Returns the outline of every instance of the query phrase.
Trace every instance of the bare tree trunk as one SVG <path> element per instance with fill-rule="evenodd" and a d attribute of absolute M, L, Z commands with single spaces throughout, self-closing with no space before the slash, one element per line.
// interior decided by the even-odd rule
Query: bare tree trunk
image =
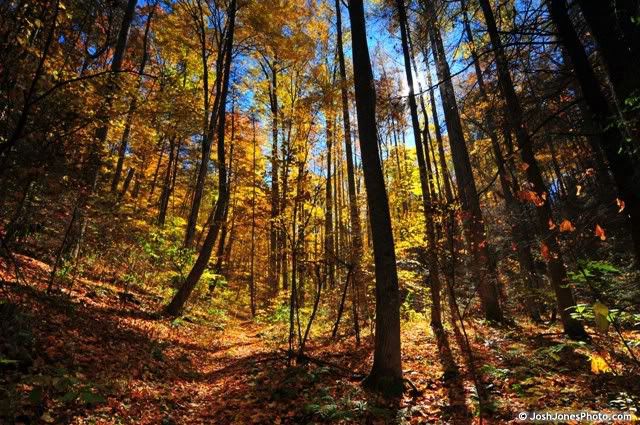
<path fill-rule="evenodd" d="M 324 253 L 324 271 L 325 279 L 328 283 L 330 289 L 333 289 L 335 285 L 335 250 L 333 214 L 333 196 L 332 179 L 334 179 L 332 168 L 332 147 L 333 137 L 332 122 L 333 118 L 331 115 L 332 109 L 331 104 L 327 109 L 326 120 L 326 138 L 327 160 L 327 174 L 325 188 L 325 230 Z"/>
<path fill-rule="evenodd" d="M 430 2 L 426 2 L 428 8 L 427 12 L 432 20 L 430 35 L 433 53 L 436 60 L 438 77 L 440 81 L 440 91 L 443 104 L 458 188 L 459 196 L 461 202 L 463 227 L 470 250 L 473 256 L 472 273 L 477 284 L 481 303 L 486 319 L 499 322 L 503 320 L 503 313 L 499 303 L 498 291 L 495 282 L 496 274 L 494 262 L 490 258 L 489 245 L 485 235 L 485 228 L 476 187 L 457 105 L 452 81 L 439 29 L 436 25 L 436 15 L 433 6 Z"/>
<path fill-rule="evenodd" d="M 204 110 L 202 136 L 201 157 L 193 193 L 190 213 L 188 219 L 185 235 L 184 246 L 188 248 L 192 246 L 196 235 L 196 228 L 206 180 L 215 128 L 219 119 L 218 114 L 225 109 L 222 103 L 221 95 L 223 80 L 223 68 L 228 59 L 225 55 L 230 55 L 231 51 L 227 52 L 221 43 L 218 47 L 218 54 L 216 59 L 215 90 L 214 102 L 210 112 L 209 98 L 210 94 L 208 80 L 209 76 L 208 61 L 209 52 L 206 43 L 206 25 L 204 12 L 200 0 L 198 0 L 197 5 L 199 9 L 199 22 L 197 22 L 201 53 L 201 58 L 203 69 L 203 88 Z M 230 29 L 228 25 L 220 40 L 226 40 L 229 36 Z"/>
<path fill-rule="evenodd" d="M 428 183 L 429 179 L 428 172 L 426 165 L 424 145 L 421 137 L 422 133 L 420 127 L 416 100 L 414 92 L 414 82 L 411 67 L 411 54 L 409 44 L 409 33 L 406 10 L 404 0 L 396 0 L 396 6 L 400 27 L 405 73 L 409 89 L 408 100 L 418 163 L 425 227 L 428 244 L 426 255 L 428 264 L 432 303 L 431 316 L 431 327 L 436 328 L 442 328 L 440 299 L 441 285 L 436 248 L 436 240 L 433 220 L 434 212 L 431 200 L 431 194 Z"/>
<path fill-rule="evenodd" d="M 221 227 L 224 213 L 229 196 L 225 155 L 225 134 L 226 102 L 229 86 L 236 12 L 236 0 L 231 0 L 228 11 L 229 24 L 225 41 L 226 59 L 224 70 L 224 79 L 220 96 L 217 133 L 218 144 L 217 148 L 219 172 L 218 193 L 218 198 L 215 209 L 214 219 L 195 263 L 185 281 L 165 310 L 168 315 L 179 315 L 186 302 L 199 280 L 207 266 L 217 237 Z"/>
<path fill-rule="evenodd" d="M 147 48 L 151 22 L 156 9 L 157 1 L 151 9 L 147 17 L 143 41 L 143 52 L 141 62 L 139 68 L 138 86 L 133 98 L 130 102 L 129 107 L 125 121 L 125 127 L 121 138 L 121 142 L 118 151 L 118 158 L 114 174 L 111 185 L 111 192 L 115 194 L 120 180 L 131 131 L 133 116 L 137 108 L 137 93 L 140 89 L 142 82 L 142 78 L 148 59 L 148 53 Z"/>
<path fill-rule="evenodd" d="M 516 178 L 507 174 L 506 165 L 498 139 L 496 128 L 496 117 L 492 111 L 488 111 L 485 117 L 485 123 L 488 135 L 490 139 L 505 203 L 505 208 L 509 216 L 509 223 L 511 227 L 512 238 L 516 247 L 520 268 L 520 273 L 527 290 L 527 309 L 534 320 L 540 320 L 539 301 L 536 296 L 536 292 L 541 287 L 541 283 L 535 271 L 534 260 L 530 248 L 533 242 L 530 238 L 521 218 L 522 212 L 520 205 L 515 197 L 512 187 L 517 187 L 515 180 L 511 186 L 508 182 Z M 483 75 L 468 17 L 465 0 L 460 0 L 463 12 L 463 23 L 466 34 L 471 47 L 471 56 L 474 66 L 481 98 L 485 102 L 490 106 L 490 101 L 485 84 Z"/>
<path fill-rule="evenodd" d="M 527 165 L 526 174 L 536 193 L 542 200 L 543 204 L 536 208 L 539 232 L 549 252 L 548 259 L 548 275 L 556 295 L 558 306 L 561 316 L 565 333 L 571 337 L 582 338 L 586 335 L 581 322 L 571 317 L 569 310 L 575 306 L 575 302 L 571 288 L 567 286 L 565 266 L 557 239 L 547 224 L 552 220 L 552 214 L 550 206 L 546 198 L 548 192 L 533 150 L 532 142 L 524 124 L 523 112 L 513 85 L 502 43 L 500 39 L 492 9 L 488 0 L 479 0 L 487 26 L 496 62 L 499 86 L 507 106 L 507 116 L 510 127 L 515 133 L 522 161 Z"/>
<path fill-rule="evenodd" d="M 256 219 L 256 141 L 256 121 L 255 116 L 252 116 L 252 128 L 253 132 L 252 147 L 252 189 L 251 236 L 250 281 L 249 285 L 250 299 L 250 309 L 252 317 L 255 317 L 256 313 L 256 296 L 255 273 L 255 241 Z"/>
<path fill-rule="evenodd" d="M 336 30 L 338 57 L 339 63 L 341 98 L 345 145 L 345 154 L 346 158 L 349 204 L 349 213 L 351 229 L 351 263 L 353 270 L 352 283 L 353 289 L 352 293 L 354 309 L 354 321 L 358 330 L 358 304 L 363 290 L 362 269 L 361 261 L 363 249 L 360 216 L 357 200 L 354 163 L 353 159 L 352 134 L 351 127 L 345 62 L 344 55 L 342 35 L 342 17 L 340 7 L 340 0 L 336 0 Z M 359 331 L 356 336 L 359 338 Z"/>
<path fill-rule="evenodd" d="M 164 227 L 171 191 L 171 181 L 173 164 L 175 161 L 176 136 L 174 134 L 169 143 L 169 157 L 165 174 L 162 193 L 161 193 L 159 209 L 157 222 L 160 227 Z"/>
<path fill-rule="evenodd" d="M 616 125 L 609 121 L 614 115 L 608 104 L 582 45 L 569 18 L 566 4 L 564 0 L 548 0 L 547 2 L 554 22 L 557 27 L 561 41 L 564 45 L 571 60 L 584 97 L 594 121 L 603 135 L 599 140 L 602 149 L 607 159 L 616 183 L 621 200 L 625 203 L 625 212 L 629 215 L 634 254 L 637 267 L 640 267 L 640 169 L 637 165 L 636 159 L 630 153 L 624 136 Z"/>
<path fill-rule="evenodd" d="M 362 0 L 351 0 L 349 6 L 350 15 L 356 102 L 363 166 L 373 243 L 376 279 L 376 323 L 374 357 L 372 370 L 363 383 L 367 387 L 391 395 L 400 395 L 403 391 L 403 383 L 400 346 L 400 304 L 394 242 L 387 196 L 377 144 L 377 130 L 375 110 L 376 101 L 373 77 L 367 42 L 364 8 Z"/>

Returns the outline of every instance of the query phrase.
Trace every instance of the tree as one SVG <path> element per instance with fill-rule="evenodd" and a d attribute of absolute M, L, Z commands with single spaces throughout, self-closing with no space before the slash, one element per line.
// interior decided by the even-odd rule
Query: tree
<path fill-rule="evenodd" d="M 626 139 L 618 126 L 610 123 L 614 114 L 608 103 L 582 45 L 569 17 L 565 0 L 548 0 L 547 2 L 553 21 L 557 28 L 560 39 L 570 58 L 584 97 L 597 129 L 603 133 L 599 141 L 613 175 L 621 199 L 625 206 L 624 210 L 629 217 L 636 264 L 640 267 L 640 170 L 636 163 L 627 146 Z"/>
<path fill-rule="evenodd" d="M 440 90 L 451 149 L 462 210 L 463 227 L 469 248 L 473 256 L 472 271 L 478 286 L 478 291 L 486 319 L 498 322 L 503 321 L 503 314 L 499 303 L 498 292 L 495 281 L 496 274 L 495 267 L 489 256 L 489 244 L 486 237 L 484 223 L 478 195 L 460 118 L 449 67 L 446 58 L 440 31 L 436 24 L 436 14 L 432 2 L 426 2 L 426 10 L 431 22 L 431 27 L 429 33 L 438 77 L 441 82 Z"/>
<path fill-rule="evenodd" d="M 435 329 L 442 329 L 440 309 L 440 294 L 441 286 L 438 260 L 436 250 L 436 236 L 433 222 L 434 218 L 434 210 L 432 206 L 431 193 L 428 183 L 429 180 L 423 140 L 422 141 L 416 100 L 414 90 L 413 74 L 411 68 L 411 53 L 409 48 L 407 15 L 404 0 L 396 0 L 396 6 L 400 27 L 405 73 L 409 88 L 408 99 L 415 143 L 419 169 L 425 227 L 428 244 L 426 256 L 428 260 L 429 274 L 429 279 L 431 283 L 432 310 L 431 319 L 431 326 Z"/>
<path fill-rule="evenodd" d="M 526 169 L 527 178 L 532 185 L 536 196 L 541 198 L 541 205 L 536 205 L 536 214 L 538 221 L 538 228 L 542 242 L 546 258 L 548 275 L 555 293 L 565 333 L 573 338 L 584 338 L 586 334 L 581 322 L 571 316 L 571 309 L 575 307 L 575 302 L 571 288 L 567 284 L 566 271 L 559 244 L 549 225 L 553 221 L 552 212 L 547 197 L 549 193 L 541 173 L 540 168 L 534 154 L 532 141 L 525 127 L 522 109 L 513 85 L 502 43 L 498 31 L 494 15 L 488 0 L 479 0 L 483 13 L 494 52 L 500 90 L 505 100 L 507 107 L 507 116 L 510 127 L 515 134 L 521 157 Z"/>
<path fill-rule="evenodd" d="M 197 259 L 186 279 L 165 310 L 167 314 L 175 316 L 180 313 L 207 266 L 216 240 L 223 223 L 224 213 L 227 207 L 229 196 L 225 156 L 225 136 L 226 102 L 229 86 L 236 15 L 237 9 L 236 0 L 231 0 L 228 8 L 227 15 L 229 20 L 224 47 L 226 51 L 222 89 L 220 96 L 220 111 L 217 124 L 217 147 L 219 174 L 218 179 L 218 199 L 215 206 L 215 211 L 212 223 L 208 231 Z"/>
<path fill-rule="evenodd" d="M 363 0 L 350 0 L 349 5 L 353 58 L 355 97 L 363 167 L 373 244 L 376 281 L 376 314 L 374 360 L 372 368 L 364 383 L 366 387 L 392 395 L 400 395 L 403 391 L 403 384 L 400 345 L 400 304 L 394 242 L 387 196 L 379 155 L 375 109 L 376 102 L 371 65 L 368 48 Z"/>

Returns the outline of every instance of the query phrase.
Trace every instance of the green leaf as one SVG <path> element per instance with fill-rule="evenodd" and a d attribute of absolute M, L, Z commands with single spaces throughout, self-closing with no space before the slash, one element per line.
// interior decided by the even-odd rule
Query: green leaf
<path fill-rule="evenodd" d="M 603 304 L 599 302 L 594 303 L 593 308 L 595 321 L 597 329 L 602 332 L 606 332 L 610 324 L 608 317 L 609 315 L 609 309 Z"/>
<path fill-rule="evenodd" d="M 106 399 L 100 395 L 89 391 L 83 391 L 79 393 L 79 398 L 83 401 L 88 404 L 92 404 L 92 405 L 106 402 Z"/>
<path fill-rule="evenodd" d="M 42 401 L 43 397 L 43 389 L 40 387 L 36 387 L 31 390 L 31 391 L 28 397 L 31 402 L 35 403 L 39 403 Z"/>
<path fill-rule="evenodd" d="M 70 391 L 66 393 L 65 393 L 63 397 L 62 396 L 61 401 L 65 402 L 70 402 L 74 400 L 78 397 L 78 393 L 74 391 Z"/>

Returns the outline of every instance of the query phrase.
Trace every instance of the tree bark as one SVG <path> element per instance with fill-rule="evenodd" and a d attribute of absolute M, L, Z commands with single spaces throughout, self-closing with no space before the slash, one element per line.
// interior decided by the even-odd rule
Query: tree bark
<path fill-rule="evenodd" d="M 586 103 L 602 135 L 599 139 L 600 145 L 607 159 L 617 186 L 620 198 L 625 204 L 625 211 L 630 219 L 631 233 L 635 258 L 637 267 L 640 267 L 640 169 L 635 158 L 631 155 L 624 136 L 616 125 L 610 124 L 610 119 L 614 115 L 601 88 L 583 47 L 570 21 L 565 0 L 548 0 L 547 3 L 553 20 L 558 30 L 561 41 L 565 47 L 574 67 Z"/>
<path fill-rule="evenodd" d="M 117 189 L 121 176 L 132 127 L 133 117 L 137 108 L 137 98 L 135 94 L 133 98 L 130 102 L 125 121 L 125 127 L 121 138 L 121 142 L 118 151 L 118 158 L 114 174 L 111 185 L 111 192 L 115 193 Z M 136 93 L 139 91 L 142 83 L 142 78 L 148 59 L 148 53 L 147 48 L 151 22 L 156 9 L 157 1 L 148 14 L 144 33 L 141 62 L 138 71 L 138 85 Z"/>
<path fill-rule="evenodd" d="M 552 222 L 552 212 L 547 198 L 548 192 L 539 166 L 534 154 L 532 141 L 525 127 L 523 112 L 515 91 L 501 39 L 500 39 L 494 15 L 488 0 L 479 0 L 487 26 L 496 62 L 500 92 L 505 99 L 507 116 L 510 127 L 515 134 L 522 161 L 527 164 L 526 173 L 528 179 L 537 195 L 542 200 L 543 204 L 535 207 L 540 237 L 548 249 L 547 266 L 549 278 L 555 293 L 565 333 L 569 336 L 575 338 L 583 338 L 586 334 L 581 322 L 571 317 L 570 310 L 576 306 L 572 291 L 568 285 L 565 267 L 559 245 L 555 235 L 549 227 L 549 222 Z"/>
<path fill-rule="evenodd" d="M 372 234 L 376 281 L 376 314 L 374 359 L 371 371 L 363 383 L 367 387 L 391 395 L 400 395 L 403 391 L 403 384 L 400 343 L 400 304 L 394 242 L 388 201 L 377 144 L 376 103 L 374 83 L 367 42 L 364 8 L 362 0 L 350 0 L 349 7 L 351 28 L 356 106 L 361 147 L 363 170 L 366 188 Z"/>
<path fill-rule="evenodd" d="M 206 25 L 203 20 L 203 11 L 199 0 L 198 4 L 201 20 L 199 33 L 200 37 L 201 57 L 203 69 L 203 85 L 204 113 L 200 162 L 192 197 L 192 201 L 185 234 L 184 247 L 192 247 L 196 234 L 196 228 L 208 170 L 214 133 L 218 120 L 220 111 L 225 112 L 221 100 L 221 85 L 224 79 L 223 72 L 224 65 L 229 59 L 225 56 L 232 53 L 226 51 L 223 45 L 218 46 L 218 55 L 216 59 L 215 92 L 214 102 L 210 114 L 209 99 L 209 88 L 208 79 L 209 75 L 208 64 L 208 55 L 205 34 Z M 230 28 L 227 27 L 222 40 L 228 39 Z"/>
<path fill-rule="evenodd" d="M 342 26 L 342 16 L 340 6 L 340 0 L 336 0 L 335 4 L 336 8 L 336 30 L 339 70 L 341 79 L 340 83 L 345 150 L 346 161 L 349 204 L 349 215 L 351 227 L 351 265 L 353 270 L 352 275 L 352 285 L 353 289 L 352 293 L 355 317 L 354 320 L 358 324 L 358 303 L 362 292 L 363 278 L 361 261 L 363 249 L 362 240 L 362 232 L 360 220 L 360 214 L 358 206 L 355 179 L 355 170 L 353 156 L 352 135 L 349 106 L 346 69 L 344 56 Z"/>
<path fill-rule="evenodd" d="M 488 135 L 490 139 L 505 203 L 505 208 L 508 214 L 513 242 L 516 248 L 520 269 L 520 273 L 527 292 L 527 308 L 533 320 L 540 321 L 539 302 L 535 293 L 541 287 L 541 283 L 535 271 L 533 256 L 530 249 L 533 241 L 528 236 L 528 232 L 522 221 L 522 210 L 512 189 L 514 186 L 509 183 L 512 178 L 508 175 L 506 165 L 498 139 L 496 124 L 496 117 L 492 111 L 488 111 L 485 117 L 485 123 Z M 464 30 L 471 47 L 471 57 L 474 67 L 481 99 L 489 106 L 490 101 L 486 87 L 467 12 L 467 6 L 465 0 L 461 0 Z"/>
<path fill-rule="evenodd" d="M 472 273 L 477 284 L 481 303 L 486 319 L 498 322 L 503 321 L 503 314 L 499 303 L 498 292 L 495 282 L 496 275 L 495 266 L 489 256 L 489 246 L 485 233 L 485 229 L 477 191 L 462 127 L 449 67 L 446 59 L 440 31 L 436 26 L 436 17 L 434 8 L 430 2 L 426 2 L 427 6 L 427 11 L 432 20 L 430 35 L 433 53 L 436 60 L 438 77 L 440 81 L 440 92 L 444 108 L 445 117 L 458 188 L 459 196 L 461 202 L 463 227 L 467 241 L 473 256 Z"/>
<path fill-rule="evenodd" d="M 228 11 L 229 25 L 225 42 L 226 58 L 224 70 L 222 89 L 220 95 L 220 110 L 218 115 L 217 138 L 218 143 L 217 148 L 219 170 L 218 197 L 215 208 L 214 219 L 208 232 L 198 257 L 185 281 L 164 311 L 169 315 L 176 316 L 180 313 L 207 266 L 217 237 L 220 230 L 225 209 L 229 198 L 226 164 L 225 157 L 225 136 L 226 100 L 229 86 L 236 13 L 236 0 L 231 0 Z"/>
<path fill-rule="evenodd" d="M 426 255 L 428 264 L 432 303 L 431 314 L 431 326 L 438 329 L 442 327 L 440 300 L 441 283 L 436 250 L 436 240 L 433 220 L 434 212 L 431 199 L 431 194 L 428 182 L 429 178 L 426 165 L 424 145 L 421 137 L 422 133 L 420 127 L 416 100 L 414 90 L 413 74 L 411 68 L 411 54 L 408 41 L 409 35 L 407 16 L 404 0 L 396 0 L 396 7 L 399 20 L 405 72 L 409 89 L 408 100 L 418 163 L 424 217 L 427 242 Z"/>

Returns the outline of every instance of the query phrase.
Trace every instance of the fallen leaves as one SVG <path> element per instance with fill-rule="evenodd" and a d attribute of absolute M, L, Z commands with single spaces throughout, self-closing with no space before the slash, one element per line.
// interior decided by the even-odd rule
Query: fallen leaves
<path fill-rule="evenodd" d="M 595 353 L 591 355 L 591 370 L 594 374 L 598 374 L 610 372 L 611 369 L 603 357 Z"/>

